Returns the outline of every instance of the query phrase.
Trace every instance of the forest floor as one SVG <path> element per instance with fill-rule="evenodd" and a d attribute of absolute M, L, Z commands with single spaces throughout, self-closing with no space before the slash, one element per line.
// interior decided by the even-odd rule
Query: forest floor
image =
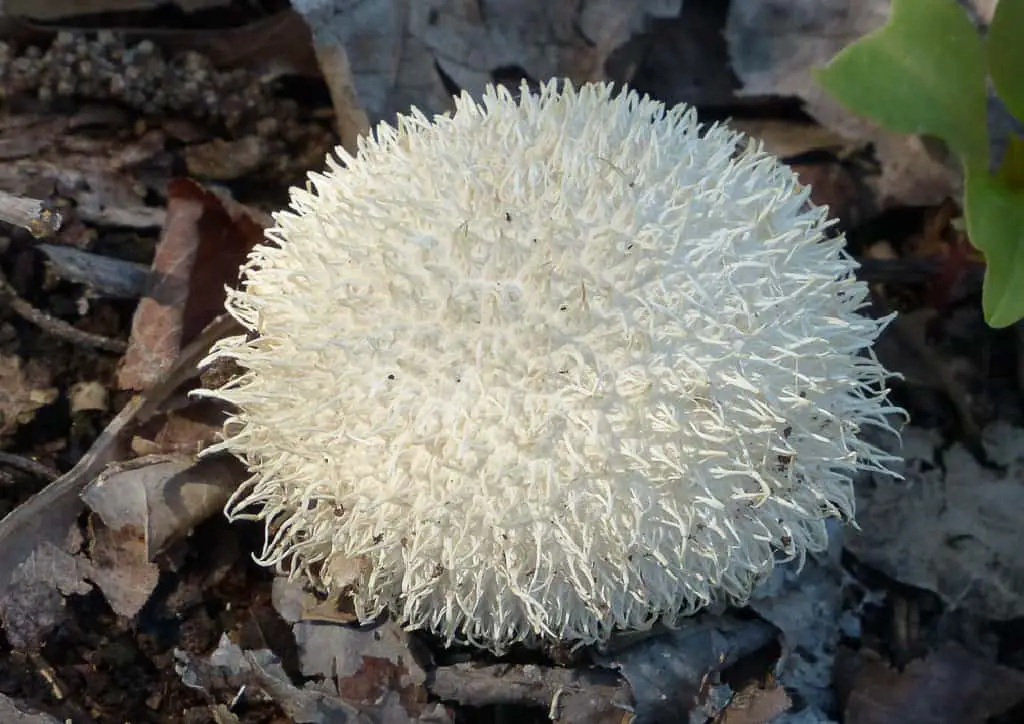
<path fill-rule="evenodd" d="M 112 3 L 54 3 L 49 18 L 6 17 L 0 27 L 3 104 L 0 116 L 0 321 L 0 517 L 0 721 L 7 722 L 488 722 L 626 722 L 635 710 L 639 721 L 792 722 L 1001 724 L 1024 720 L 1024 563 L 1019 554 L 1024 521 L 1024 335 L 1020 326 L 996 331 L 985 325 L 979 304 L 983 263 L 964 237 L 956 193 L 915 196 L 922 188 L 956 189 L 955 174 L 939 163 L 916 166 L 889 141 L 852 141 L 817 123 L 784 93 L 742 97 L 723 44 L 697 51 L 726 10 L 693 0 L 685 18 L 660 19 L 624 57 L 608 53 L 607 73 L 669 102 L 692 101 L 709 120 L 729 118 L 791 164 L 830 208 L 873 291 L 873 314 L 900 313 L 876 347 L 881 361 L 895 373 L 893 399 L 911 414 L 903 433 L 904 481 L 858 480 L 858 530 L 836 528 L 833 548 L 799 571 L 783 567 L 746 608 L 705 613 L 678 631 L 624 639 L 608 652 L 517 651 L 500 659 L 402 631 L 389 622 L 358 628 L 350 614 L 253 563 L 264 533 L 258 525 L 229 524 L 218 511 L 244 473 L 231 463 L 193 459 L 218 432 L 222 411 L 186 395 L 201 382 L 194 367 L 212 341 L 232 328 L 219 314 L 224 289 L 287 195 L 346 133 L 338 90 L 300 15 L 281 2 L 209 1 L 195 14 L 140 2 L 128 13 Z M 698 84 L 684 61 L 698 54 L 706 70 Z M 478 68 L 507 81 L 521 68 Z M 455 91 L 456 80 L 438 71 L 437 83 Z"/>

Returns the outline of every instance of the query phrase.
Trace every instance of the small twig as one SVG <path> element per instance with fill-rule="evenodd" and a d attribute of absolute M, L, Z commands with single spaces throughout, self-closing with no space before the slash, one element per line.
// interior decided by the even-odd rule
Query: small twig
<path fill-rule="evenodd" d="M 0 301 L 6 301 L 16 314 L 46 332 L 77 345 L 122 354 L 126 351 L 127 346 L 125 342 L 81 330 L 38 309 L 20 297 L 17 292 L 2 273 L 0 273 Z"/>
<path fill-rule="evenodd" d="M 55 480 L 60 476 L 59 472 L 37 461 L 25 457 L 4 452 L 0 452 L 0 464 L 12 467 L 44 479 L 48 482 Z"/>
<path fill-rule="evenodd" d="M 47 202 L 32 198 L 19 196 L 0 191 L 0 220 L 27 230 L 36 238 L 43 238 L 53 236 L 60 228 L 63 221 L 63 215 L 56 209 L 51 207 Z"/>

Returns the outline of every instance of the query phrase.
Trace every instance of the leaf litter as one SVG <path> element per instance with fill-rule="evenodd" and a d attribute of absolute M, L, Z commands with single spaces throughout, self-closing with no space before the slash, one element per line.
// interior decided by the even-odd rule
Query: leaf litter
<path fill-rule="evenodd" d="M 183 56 L 225 89 L 252 88 L 260 113 L 248 114 L 226 93 L 223 106 L 195 112 L 162 95 L 113 95 L 75 75 L 87 105 L 70 114 L 39 99 L 0 117 L 0 191 L 19 200 L 2 261 L 13 316 L 0 320 L 1 473 L 0 570 L 0 717 L 5 721 L 405 721 L 770 722 L 1009 722 L 1021 706 L 1021 664 L 1008 655 L 1024 637 L 1016 628 L 1023 585 L 1015 554 L 1020 529 L 1022 334 L 995 334 L 981 323 L 976 261 L 958 252 L 958 179 L 937 150 L 920 138 L 887 136 L 828 106 L 810 81 L 810 69 L 887 16 L 888 0 L 857 4 L 734 0 L 727 9 L 709 0 L 539 4 L 533 15 L 492 3 L 438 3 L 433 17 L 411 4 L 295 2 L 295 11 L 216 3 L 245 20 L 229 28 L 187 29 L 161 25 L 147 0 L 137 0 L 127 29 L 99 38 L 57 11 L 41 31 L 25 16 L 9 45 L 43 79 L 55 51 L 93 53 L 113 73 L 119 57 L 145 57 L 161 69 Z M 876 313 L 902 312 L 878 351 L 904 377 L 895 390 L 914 417 L 904 432 L 907 460 L 904 481 L 863 480 L 858 487 L 860 530 L 835 530 L 832 549 L 799 569 L 780 567 L 744 610 L 707 612 L 678 630 L 620 635 L 606 651 L 517 651 L 503 661 L 402 631 L 389 621 L 358 627 L 344 600 L 328 600 L 253 565 L 246 552 L 258 548 L 261 530 L 225 524 L 216 512 L 246 473 L 230 460 L 195 456 L 215 439 L 224 410 L 187 396 L 197 384 L 196 362 L 234 323 L 218 316 L 225 286 L 237 282 L 237 268 L 303 171 L 318 167 L 335 131 L 342 142 L 412 102 L 430 111 L 446 111 L 452 86 L 478 91 L 488 80 L 543 80 L 553 75 L 626 81 L 670 100 L 704 103 L 710 119 L 742 112 L 736 124 L 788 160 L 842 225 L 872 287 Z M 322 82 L 318 95 L 281 99 L 280 77 Z M 778 99 L 800 102 L 807 114 L 777 113 Z M 86 16 L 117 0 L 75 4 Z M 51 50 L 28 52 L 24 37 L 33 37 Z M 674 51 L 692 60 L 681 71 Z"/>

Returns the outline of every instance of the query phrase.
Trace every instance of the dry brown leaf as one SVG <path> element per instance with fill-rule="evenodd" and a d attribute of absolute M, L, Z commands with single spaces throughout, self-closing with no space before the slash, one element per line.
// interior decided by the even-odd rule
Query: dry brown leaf
<path fill-rule="evenodd" d="M 412 721 L 425 714 L 427 708 L 426 673 L 416 660 L 409 647 L 409 635 L 396 623 L 388 621 L 372 628 L 343 625 L 345 618 L 334 613 L 329 605 L 322 605 L 304 589 L 300 582 L 279 578 L 274 581 L 272 604 L 284 620 L 292 624 L 302 674 L 316 681 L 310 687 L 391 721 Z"/>
<path fill-rule="evenodd" d="M 168 413 L 159 422 L 159 427 L 151 439 L 158 450 L 163 454 L 172 453 L 194 455 L 217 440 L 222 430 L 224 419 L 223 406 L 217 402 L 209 399 L 187 400 L 183 406 Z"/>
<path fill-rule="evenodd" d="M 158 583 L 160 575 L 159 567 L 151 563 L 146 555 L 146 548 L 143 530 L 133 525 L 114 530 L 95 520 L 90 528 L 88 576 L 99 588 L 113 611 L 121 616 L 132 618 L 144 607 Z"/>
<path fill-rule="evenodd" d="M 852 683 L 852 691 L 846 704 L 843 722 L 852 724 L 982 724 L 990 718 L 1004 712 L 1024 699 L 1024 673 L 981 658 L 954 644 L 947 644 L 924 659 L 911 662 L 901 673 L 871 652 L 862 652 L 859 668 Z"/>
<path fill-rule="evenodd" d="M 125 535 L 139 535 L 142 559 L 150 562 L 173 542 L 187 535 L 195 526 L 222 509 L 231 493 L 244 478 L 244 472 L 232 458 L 213 457 L 197 461 L 189 455 L 153 455 L 110 466 L 85 488 L 81 498 L 100 517 L 107 528 Z"/>
<path fill-rule="evenodd" d="M 153 260 L 146 296 L 142 298 L 134 314 L 129 346 L 118 371 L 118 384 L 121 389 L 141 390 L 147 387 L 167 370 L 179 352 L 183 341 L 182 318 L 190 285 L 189 276 L 193 267 L 200 239 L 199 222 L 205 211 L 202 201 L 189 197 L 182 198 L 172 193 L 168 197 L 166 222 Z"/>
<path fill-rule="evenodd" d="M 410 652 L 408 634 L 391 620 L 371 629 L 300 621 L 293 626 L 301 670 L 304 676 L 323 678 L 318 688 L 328 695 L 335 696 L 365 711 L 371 706 L 381 718 L 401 717 L 414 719 L 422 714 L 427 705 L 426 674 Z"/>
<path fill-rule="evenodd" d="M 263 217 L 238 203 L 228 202 L 190 179 L 175 179 L 168 187 L 167 221 L 152 264 L 149 286 L 135 313 L 129 347 L 119 370 L 118 383 L 122 389 L 144 389 L 174 362 L 182 345 L 186 344 L 223 309 L 225 286 L 237 283 L 240 265 L 254 245 L 263 239 Z"/>
<path fill-rule="evenodd" d="M 15 356 L 0 354 L 0 438 L 11 434 L 21 425 L 31 421 L 36 411 L 52 403 L 57 399 L 58 391 L 52 384 L 50 371 L 36 360 L 30 360 L 27 364 Z"/>

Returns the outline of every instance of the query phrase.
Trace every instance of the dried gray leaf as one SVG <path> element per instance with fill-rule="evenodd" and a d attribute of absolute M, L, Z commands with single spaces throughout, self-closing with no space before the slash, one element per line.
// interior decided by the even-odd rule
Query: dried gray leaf
<path fill-rule="evenodd" d="M 763 621 L 738 621 L 711 615 L 703 615 L 684 622 L 679 629 L 646 639 L 640 643 L 610 655 L 597 657 L 597 663 L 618 671 L 631 685 L 636 704 L 635 709 L 638 721 L 661 722 L 678 722 L 678 712 L 691 710 L 696 704 L 707 675 L 727 668 L 741 658 L 763 647 L 775 639 L 776 629 Z"/>
<path fill-rule="evenodd" d="M 1024 560 L 1020 556 L 1020 513 L 1024 506 L 1024 430 L 998 422 L 983 431 L 983 443 L 991 460 L 1006 467 L 1005 472 L 984 467 L 958 443 L 946 452 L 940 464 L 937 451 L 940 441 L 936 432 L 909 426 L 903 433 L 904 450 L 903 481 L 872 476 L 857 487 L 858 530 L 847 531 L 846 548 L 859 559 L 903 583 L 937 593 L 950 607 L 965 609 L 988 619 L 1007 620 L 1024 616 Z"/>
<path fill-rule="evenodd" d="M 47 534 L 25 559 L 13 567 L 9 573 L 8 589 L 0 598 L 0 616 L 9 642 L 15 649 L 33 649 L 39 646 L 46 635 L 66 618 L 65 596 L 75 594 L 83 595 L 93 590 L 87 579 L 91 571 L 87 560 L 77 555 L 84 541 L 74 520 L 68 522 L 58 518 L 56 525 L 46 520 Z"/>
<path fill-rule="evenodd" d="M 750 608 L 781 631 L 783 650 L 777 669 L 781 683 L 798 694 L 807 703 L 821 710 L 830 710 L 835 703 L 832 682 L 833 665 L 839 641 L 839 621 L 843 605 L 843 575 L 841 569 L 827 558 L 811 558 L 799 573 L 794 565 L 777 567 L 768 583 L 756 592 L 749 603 Z M 829 541 L 839 541 L 839 531 L 833 531 Z M 841 552 L 839 546 L 835 544 L 836 553 Z"/>
<path fill-rule="evenodd" d="M 290 681 L 279 660 L 271 651 L 264 649 L 256 651 L 243 650 L 223 634 L 216 650 L 204 659 L 178 649 L 174 651 L 176 673 L 186 686 L 202 691 L 217 700 L 231 701 L 241 688 L 245 687 L 244 697 L 263 696 L 276 702 L 290 719 L 298 724 L 369 724 L 374 721 L 339 699 L 308 688 L 298 688 Z"/>
<path fill-rule="evenodd" d="M 740 95 L 799 98 L 810 116 L 826 127 L 851 141 L 875 144 L 882 173 L 869 180 L 877 197 L 875 205 L 880 211 L 901 205 L 933 205 L 959 193 L 959 173 L 945 158 L 937 157 L 915 137 L 887 132 L 850 112 L 829 96 L 813 76 L 812 69 L 825 65 L 844 47 L 885 24 L 890 14 L 891 0 L 733 0 L 726 26 L 726 36 L 733 68 L 742 85 Z"/>
<path fill-rule="evenodd" d="M 360 104 L 374 120 L 386 119 L 415 105 L 428 115 L 449 111 L 451 99 L 437 66 L 460 88 L 478 94 L 498 71 L 516 67 L 535 80 L 566 76 L 576 82 L 606 79 L 605 64 L 611 54 L 654 18 L 678 15 L 682 0 L 530 0 L 511 4 L 502 0 L 447 0 L 376 2 L 361 0 L 293 0 L 293 7 L 307 19 L 317 44 L 345 47 Z"/>

